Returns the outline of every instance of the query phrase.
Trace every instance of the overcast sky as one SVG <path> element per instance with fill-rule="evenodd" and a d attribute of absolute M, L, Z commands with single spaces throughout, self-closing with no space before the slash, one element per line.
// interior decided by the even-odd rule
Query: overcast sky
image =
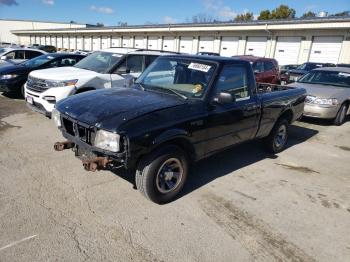
<path fill-rule="evenodd" d="M 155 23 L 170 23 L 185 22 L 191 19 L 195 15 L 199 13 L 205 13 L 219 20 L 229 20 L 237 14 L 248 11 L 258 15 L 261 9 L 272 9 L 282 4 L 286 4 L 295 9 L 298 17 L 307 11 L 335 13 L 341 11 L 350 10 L 350 0 L 337 0 L 333 1 L 325 0 L 297 0 L 291 1 L 287 0 L 283 1 L 271 0 L 267 1 L 257 0 L 253 1 L 223 0 L 137 0 L 30 0 L 0 0 L 0 18 L 27 19 L 31 20 L 62 21 L 66 22 L 73 21 L 84 23 L 94 23 L 101 22 L 107 25 L 115 25 L 120 21 L 130 24 L 144 24 L 148 22 Z"/>

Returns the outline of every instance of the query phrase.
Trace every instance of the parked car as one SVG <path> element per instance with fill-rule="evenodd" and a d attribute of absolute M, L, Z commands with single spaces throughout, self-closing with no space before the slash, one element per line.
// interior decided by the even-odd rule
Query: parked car
<path fill-rule="evenodd" d="M 130 86 L 134 78 L 138 77 L 147 67 L 151 63 L 160 55 L 166 55 L 171 53 L 158 51 L 138 51 L 130 52 L 135 49 L 119 48 L 112 48 L 102 51 L 95 52 L 79 62 L 74 67 L 58 68 L 41 70 L 30 73 L 28 80 L 25 86 L 25 93 L 26 99 L 32 108 L 48 116 L 50 116 L 56 102 L 65 98 L 71 95 L 102 88 L 108 88 L 122 86 Z M 46 97 L 50 97 L 51 101 L 47 101 Z"/>
<path fill-rule="evenodd" d="M 219 53 L 211 52 L 198 52 L 197 55 L 201 55 L 212 56 L 220 56 L 220 54 Z"/>
<path fill-rule="evenodd" d="M 280 74 L 282 77 L 282 73 L 283 74 L 290 70 L 295 69 L 300 65 L 293 64 L 289 64 L 291 65 L 284 65 L 280 66 Z"/>
<path fill-rule="evenodd" d="M 12 64 L 10 63 L 6 66 L 0 66 L 0 91 L 7 92 L 16 92 L 21 93 L 24 97 L 24 85 L 27 80 L 29 73 L 35 70 L 57 67 L 71 66 L 73 65 L 85 57 L 84 55 L 62 54 L 64 53 L 58 54 L 52 54 L 42 55 L 38 57 L 31 59 L 19 64 Z"/>
<path fill-rule="evenodd" d="M 281 82 L 282 84 L 286 84 L 291 83 L 296 81 L 302 76 L 312 70 L 317 68 L 326 67 L 335 67 L 335 65 L 331 63 L 322 63 L 306 62 L 299 66 L 295 69 L 289 70 L 283 74 L 281 76 Z"/>
<path fill-rule="evenodd" d="M 264 139 L 266 147 L 271 153 L 278 153 L 286 147 L 289 125 L 302 115 L 306 92 L 303 88 L 281 87 L 273 86 L 267 89 L 257 88 L 252 68 L 249 62 L 236 59 L 211 56 L 193 56 L 181 55 L 159 57 L 137 80 L 132 88 L 118 88 L 94 91 L 68 98 L 58 103 L 51 116 L 67 141 L 55 143 L 56 151 L 72 148 L 77 156 L 83 159 L 83 164 L 86 170 L 93 171 L 100 169 L 122 167 L 136 171 L 136 184 L 141 193 L 147 198 L 157 203 L 165 203 L 174 199 L 182 189 L 189 172 L 189 162 L 202 159 L 236 144 L 256 138 Z"/>
<path fill-rule="evenodd" d="M 11 60 L 17 63 L 23 62 L 23 61 L 34 58 L 41 55 L 46 54 L 46 52 L 41 50 L 36 49 L 22 48 L 0 48 L 0 59 L 3 60 Z"/>
<path fill-rule="evenodd" d="M 329 68 L 321 68 L 315 69 L 303 76 L 296 82 L 288 85 L 292 87 L 301 87 L 306 89 L 307 94 L 304 111 L 303 115 L 307 117 L 329 119 L 333 119 L 334 125 L 341 125 L 346 121 L 346 117 L 349 113 L 350 95 L 350 68 L 338 67 L 331 67 Z"/>
<path fill-rule="evenodd" d="M 340 63 L 342 64 L 337 64 L 337 67 L 346 67 L 350 68 L 350 64 Z"/>
<path fill-rule="evenodd" d="M 48 53 L 53 53 L 57 52 L 57 48 L 55 46 L 47 45 L 40 45 L 36 47 L 37 49 L 42 50 Z"/>
<path fill-rule="evenodd" d="M 257 83 L 261 83 L 280 84 L 280 77 L 279 68 L 277 60 L 271 58 L 267 58 L 259 57 L 249 55 L 245 55 L 243 56 L 234 56 L 234 58 L 250 62 L 253 68 L 253 69 Z"/>

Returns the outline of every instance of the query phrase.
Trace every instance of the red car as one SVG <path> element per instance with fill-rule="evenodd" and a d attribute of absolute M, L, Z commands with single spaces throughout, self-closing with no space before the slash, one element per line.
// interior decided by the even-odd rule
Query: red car
<path fill-rule="evenodd" d="M 234 58 L 240 59 L 242 60 L 249 61 L 252 65 L 256 80 L 257 83 L 259 83 L 280 84 L 280 76 L 278 62 L 274 59 L 270 58 L 258 57 L 249 55 L 246 55 L 242 56 L 234 56 Z"/>

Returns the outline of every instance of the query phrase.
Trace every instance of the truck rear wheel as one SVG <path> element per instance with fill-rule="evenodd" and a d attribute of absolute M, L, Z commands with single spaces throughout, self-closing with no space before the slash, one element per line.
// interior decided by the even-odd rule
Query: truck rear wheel
<path fill-rule="evenodd" d="M 288 139 L 289 122 L 285 119 L 281 118 L 275 125 L 271 131 L 268 137 L 265 138 L 265 147 L 269 153 L 271 153 L 275 154 L 280 152 L 284 149 Z"/>
<path fill-rule="evenodd" d="M 137 188 L 145 197 L 154 202 L 160 204 L 166 203 L 172 201 L 182 189 L 185 183 L 188 173 L 188 160 L 185 152 L 176 146 L 169 145 L 160 148 L 148 155 L 142 158 L 137 168 L 135 179 Z"/>

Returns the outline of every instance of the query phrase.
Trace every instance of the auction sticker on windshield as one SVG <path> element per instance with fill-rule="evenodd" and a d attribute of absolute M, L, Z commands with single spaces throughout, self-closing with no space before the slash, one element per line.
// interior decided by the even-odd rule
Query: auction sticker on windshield
<path fill-rule="evenodd" d="M 197 63 L 189 63 L 191 64 L 187 67 L 190 69 L 196 70 L 199 71 L 206 72 L 206 73 L 210 70 L 211 66 L 203 64 Z"/>

